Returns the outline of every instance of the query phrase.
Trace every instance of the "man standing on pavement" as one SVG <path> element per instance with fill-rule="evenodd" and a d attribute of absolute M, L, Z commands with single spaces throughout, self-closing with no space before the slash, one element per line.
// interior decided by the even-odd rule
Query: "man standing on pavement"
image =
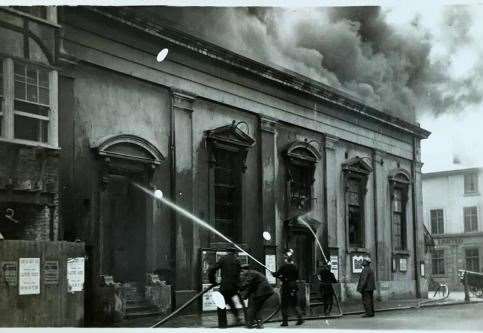
<path fill-rule="evenodd" d="M 226 304 L 229 305 L 231 311 L 235 318 L 237 326 L 240 322 L 239 314 L 232 297 L 238 295 L 238 291 L 240 279 L 241 265 L 236 253 L 236 249 L 232 248 L 227 249 L 228 254 L 224 256 L 213 266 L 209 269 L 208 275 L 210 283 L 215 284 L 216 282 L 216 272 L 219 268 L 221 272 L 220 292 L 224 297 Z"/>
<path fill-rule="evenodd" d="M 298 304 L 298 299 L 297 295 L 298 289 L 297 282 L 299 274 L 297 266 L 293 263 L 293 250 L 286 251 L 285 258 L 285 263 L 280 267 L 278 271 L 271 274 L 275 277 L 278 278 L 282 281 L 281 292 L 281 300 L 282 322 L 281 326 L 288 326 L 288 312 L 289 308 L 295 311 L 298 319 L 296 325 L 301 325 L 304 321 L 302 317 L 302 312 Z"/>
<path fill-rule="evenodd" d="M 375 288 L 375 276 L 373 271 L 370 265 L 372 260 L 368 257 L 363 259 L 362 265 L 364 267 L 359 278 L 357 289 L 358 292 L 361 293 L 362 301 L 365 311 L 364 317 L 374 317 L 374 306 L 373 295 Z"/>
<path fill-rule="evenodd" d="M 262 320 L 260 312 L 266 300 L 274 294 L 274 290 L 263 274 L 255 270 L 250 269 L 248 265 L 243 265 L 240 281 L 240 288 L 242 299 L 246 299 L 249 298 L 248 307 L 248 319 L 247 328 L 263 328 Z"/>
<path fill-rule="evenodd" d="M 332 309 L 333 303 L 333 288 L 332 283 L 338 283 L 334 275 L 330 270 L 330 264 L 324 263 L 321 268 L 319 272 L 320 286 L 320 293 L 324 306 L 323 310 L 325 316 L 329 316 Z"/>

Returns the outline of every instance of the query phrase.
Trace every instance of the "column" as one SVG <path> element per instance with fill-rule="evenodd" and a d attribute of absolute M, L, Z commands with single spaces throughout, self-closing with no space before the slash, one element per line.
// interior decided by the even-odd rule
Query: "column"
<path fill-rule="evenodd" d="M 382 152 L 378 150 L 373 150 L 372 161 L 373 172 L 372 173 L 374 184 L 372 184 L 374 193 L 374 200 L 373 205 L 375 230 L 374 228 L 375 251 L 376 261 L 373 267 L 375 270 L 377 281 L 390 281 L 392 272 L 392 252 L 388 244 L 391 244 L 390 222 L 391 218 L 387 219 L 387 212 L 388 210 L 386 197 L 388 197 L 387 190 L 387 184 L 388 182 L 387 175 L 384 170 L 384 167 L 381 163 L 384 157 Z"/>
<path fill-rule="evenodd" d="M 414 256 L 415 266 L 415 274 L 416 292 L 416 296 L 419 297 L 427 292 L 427 290 L 423 290 L 424 286 L 421 282 L 420 271 L 420 264 L 421 260 L 424 260 L 424 248 L 423 209 L 422 186 L 422 180 L 421 169 L 423 164 L 420 161 L 420 156 L 418 153 L 417 157 L 417 161 L 413 161 L 415 170 L 413 184 L 415 192 L 413 205 L 417 205 L 415 207 L 416 211 L 414 223 L 415 223 L 415 234 L 414 236 L 416 244 L 416 252 Z M 419 140 L 418 142 L 418 149 L 419 147 Z"/>
<path fill-rule="evenodd" d="M 50 89 L 49 94 L 49 98 L 50 110 L 49 114 L 48 137 L 48 144 L 55 147 L 59 146 L 58 137 L 58 72 L 54 70 L 49 72 L 49 85 Z"/>
<path fill-rule="evenodd" d="M 8 58 L 3 60 L 3 80 L 4 92 L 3 107 L 2 136 L 7 139 L 14 139 L 14 64 L 12 59 Z"/>
<path fill-rule="evenodd" d="M 277 226 L 276 211 L 276 193 L 276 175 L 278 163 L 276 141 L 276 120 L 266 117 L 260 117 L 260 153 L 262 194 L 261 197 L 262 224 L 263 229 L 259 232 L 268 231 L 272 237 L 270 241 L 264 240 L 264 255 L 276 255 L 277 241 L 281 239 L 281 226 Z"/>
<path fill-rule="evenodd" d="M 339 191 L 337 187 L 339 176 L 335 152 L 337 143 L 339 139 L 335 136 L 327 135 L 325 137 L 325 167 L 326 173 L 325 177 L 326 195 L 326 219 L 328 235 L 328 247 L 338 247 L 338 219 L 337 221 L 338 210 L 337 195 Z"/>
<path fill-rule="evenodd" d="M 172 121 L 171 125 L 172 145 L 171 149 L 172 167 L 174 167 L 173 192 L 170 197 L 176 204 L 190 212 L 193 212 L 193 198 L 194 194 L 193 183 L 193 153 L 192 120 L 193 104 L 195 100 L 195 96 L 187 92 L 176 90 L 172 90 Z M 173 212 L 174 232 L 174 236 L 176 259 L 176 303 L 181 304 L 195 293 L 198 273 L 197 261 L 195 256 L 194 241 L 194 226 L 193 222 L 180 215 Z"/>

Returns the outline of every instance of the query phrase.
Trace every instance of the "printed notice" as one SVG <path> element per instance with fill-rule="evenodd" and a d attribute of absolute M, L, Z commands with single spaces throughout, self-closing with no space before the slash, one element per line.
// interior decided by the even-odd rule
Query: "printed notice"
<path fill-rule="evenodd" d="M 19 295 L 25 295 L 40 294 L 40 258 L 19 258 Z"/>
<path fill-rule="evenodd" d="M 84 274 L 85 272 L 85 257 L 79 257 L 75 258 L 67 258 L 67 272 L 68 292 L 72 293 L 83 290 L 85 278 Z"/>
<path fill-rule="evenodd" d="M 59 276 L 59 268 L 58 261 L 45 261 L 44 264 L 44 270 L 43 274 L 44 284 L 49 285 L 56 285 L 58 284 Z"/>
<path fill-rule="evenodd" d="M 338 266 L 338 256 L 334 255 L 336 256 L 330 256 L 330 269 L 331 271 L 334 275 L 337 281 L 339 280 L 339 276 L 338 276 L 339 271 Z"/>
<path fill-rule="evenodd" d="M 276 256 L 274 255 L 266 255 L 265 258 L 265 263 L 266 267 L 270 270 L 266 270 L 265 274 L 268 282 L 271 284 L 276 284 L 276 278 L 270 273 L 276 271 Z"/>

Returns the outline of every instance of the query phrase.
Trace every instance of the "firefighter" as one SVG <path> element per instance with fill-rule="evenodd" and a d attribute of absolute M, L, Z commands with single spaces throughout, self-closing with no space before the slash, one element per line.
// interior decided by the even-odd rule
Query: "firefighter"
<path fill-rule="evenodd" d="M 333 303 L 333 288 L 332 283 L 338 283 L 334 275 L 330 270 L 330 264 L 324 263 L 321 268 L 319 272 L 320 286 L 320 293 L 324 307 L 323 306 L 324 315 L 329 316 L 332 309 Z"/>
<path fill-rule="evenodd" d="M 247 328 L 263 328 L 262 319 L 260 313 L 265 301 L 274 294 L 274 290 L 263 274 L 255 270 L 250 269 L 249 265 L 243 265 L 240 280 L 240 293 L 243 300 L 249 298 L 248 307 L 248 317 Z"/>
<path fill-rule="evenodd" d="M 364 267 L 359 278 L 357 289 L 358 292 L 361 293 L 362 301 L 365 311 L 364 317 L 374 317 L 374 306 L 373 295 L 375 288 L 375 277 L 374 272 L 370 266 L 372 260 L 368 257 L 363 259 L 362 266 Z"/>
<path fill-rule="evenodd" d="M 240 279 L 241 265 L 236 252 L 236 249 L 232 248 L 227 249 L 228 254 L 222 257 L 215 265 L 211 267 L 208 273 L 210 283 L 215 284 L 216 282 L 216 272 L 219 268 L 221 272 L 220 292 L 224 297 L 226 304 L 229 305 L 231 311 L 235 318 L 236 325 L 240 324 L 240 319 L 238 310 L 233 300 L 234 295 L 238 295 L 238 291 Z"/>
<path fill-rule="evenodd" d="M 297 294 L 298 290 L 297 281 L 299 273 L 297 267 L 294 263 L 293 257 L 294 251 L 290 249 L 285 252 L 285 263 L 279 268 L 277 272 L 272 273 L 274 277 L 278 278 L 282 281 L 281 292 L 281 299 L 282 321 L 281 326 L 288 326 L 288 309 L 295 311 L 298 319 L 296 325 L 301 325 L 304 321 L 302 316 L 302 312 L 298 304 L 298 298 Z"/>

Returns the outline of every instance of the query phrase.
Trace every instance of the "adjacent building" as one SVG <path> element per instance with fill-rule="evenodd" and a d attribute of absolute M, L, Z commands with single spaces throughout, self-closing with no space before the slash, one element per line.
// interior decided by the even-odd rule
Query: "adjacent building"
<path fill-rule="evenodd" d="M 483 265 L 481 257 L 483 253 L 483 225 L 481 221 L 481 208 L 483 204 L 483 198 L 480 192 L 483 187 L 482 168 L 469 168 L 464 169 L 427 173 L 423 174 L 424 217 L 426 226 L 430 231 L 435 242 L 435 246 L 431 253 L 432 258 L 431 273 L 433 279 L 439 282 L 448 283 L 451 290 L 461 290 L 462 286 L 458 278 L 458 269 L 480 272 Z"/>
<path fill-rule="evenodd" d="M 208 263 L 228 246 L 221 239 L 159 203 L 133 183 L 152 191 L 160 189 L 168 199 L 209 223 L 262 261 L 272 264 L 274 269 L 281 263 L 283 249 L 294 248 L 303 283 L 309 286 L 318 268 L 319 253 L 311 233 L 296 221 L 303 214 L 331 257 L 341 284 L 341 293 L 344 300 L 354 299 L 362 256 L 372 256 L 377 277 L 379 298 L 426 295 L 420 142 L 430 134 L 413 121 L 399 119 L 367 105 L 347 94 L 287 70 L 265 65 L 156 22 L 132 8 L 88 7 L 59 7 L 56 22 L 29 14 L 29 19 L 53 29 L 51 54 L 24 59 L 25 52 L 45 52 L 45 48 L 24 44 L 2 49 L 4 100 L 2 108 L 2 141 L 5 145 L 36 152 L 39 148 L 58 163 L 60 182 L 57 210 L 60 216 L 51 232 L 53 238 L 86 242 L 88 254 L 86 309 L 106 311 L 104 287 L 120 282 L 123 305 L 143 297 L 152 301 L 154 275 L 171 286 L 170 300 L 173 306 L 181 304 L 202 288 Z M 15 22 L 26 15 L 14 8 L 2 8 L 2 29 L 10 34 L 21 33 Z M 17 110 L 17 95 L 35 88 L 37 95 L 27 95 L 29 109 Z M 162 63 L 155 60 L 160 49 L 168 49 L 167 57 Z M 35 42 L 44 33 L 36 30 L 31 33 Z M 266 230 L 273 236 L 268 241 L 261 236 Z M 26 137 L 16 138 L 28 127 Z M 19 126 L 26 116 L 26 127 Z"/>

